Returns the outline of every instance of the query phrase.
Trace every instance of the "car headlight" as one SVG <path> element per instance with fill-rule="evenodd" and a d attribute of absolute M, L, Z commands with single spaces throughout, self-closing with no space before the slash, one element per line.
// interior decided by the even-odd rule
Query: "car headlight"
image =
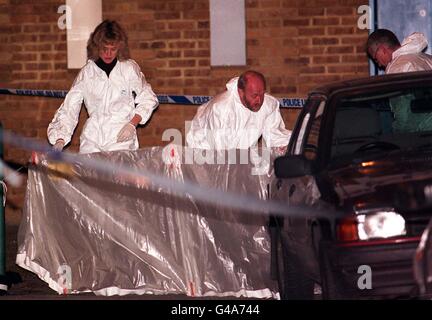
<path fill-rule="evenodd" d="M 406 234 L 405 223 L 405 219 L 401 215 L 397 213 L 393 210 L 385 210 L 374 213 L 368 214 L 363 214 L 357 215 L 358 227 L 358 235 L 360 240 L 368 240 L 374 238 L 387 238 Z"/>
<path fill-rule="evenodd" d="M 362 210 L 356 211 L 356 214 L 347 219 L 342 220 L 338 227 L 338 239 L 344 241 L 367 240 L 381 238 L 388 238 L 398 236 L 406 235 L 405 219 L 392 208 L 382 208 L 384 209 Z"/>

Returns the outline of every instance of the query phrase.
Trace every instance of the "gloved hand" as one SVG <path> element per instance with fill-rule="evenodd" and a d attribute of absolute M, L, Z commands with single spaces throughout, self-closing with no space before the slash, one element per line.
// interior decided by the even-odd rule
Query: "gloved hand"
<path fill-rule="evenodd" d="M 65 143 L 64 140 L 60 139 L 58 140 L 57 140 L 53 147 L 54 150 L 57 151 L 62 151 L 64 147 Z"/>
<path fill-rule="evenodd" d="M 285 154 L 287 150 L 287 146 L 279 146 L 281 147 L 276 147 L 276 155 L 279 156 L 283 155 Z"/>
<path fill-rule="evenodd" d="M 133 139 L 136 133 L 136 127 L 132 124 L 129 121 L 127 124 L 123 126 L 123 127 L 120 131 L 117 136 L 117 142 L 124 142 Z"/>

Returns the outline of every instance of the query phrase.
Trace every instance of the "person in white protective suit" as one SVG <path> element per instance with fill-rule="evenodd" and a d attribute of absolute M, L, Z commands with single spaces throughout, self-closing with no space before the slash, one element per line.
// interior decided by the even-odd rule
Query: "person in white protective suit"
<path fill-rule="evenodd" d="M 395 34 L 389 30 L 385 29 L 377 29 L 368 37 L 367 46 L 367 52 L 379 67 L 385 69 L 386 74 L 432 70 L 432 56 L 422 52 L 428 45 L 426 37 L 421 33 L 415 32 L 405 38 L 401 45 Z M 392 127 L 394 132 L 414 132 L 420 130 L 432 130 L 432 117 L 419 113 L 411 112 L 410 103 L 414 97 L 407 96 L 390 98 L 391 109 L 394 116 Z"/>
<path fill-rule="evenodd" d="M 286 148 L 291 134 L 286 128 L 280 113 L 278 100 L 265 92 L 266 88 L 266 82 L 264 76 L 258 72 L 250 70 L 229 81 L 226 86 L 227 90 L 215 96 L 208 102 L 199 107 L 195 116 L 192 121 L 186 140 L 189 147 L 201 149 L 247 149 L 257 144 L 258 140 L 262 136 L 266 146 Z"/>
<path fill-rule="evenodd" d="M 394 33 L 386 29 L 377 29 L 368 37 L 367 46 L 367 52 L 379 67 L 385 69 L 385 74 L 432 70 L 432 56 L 422 52 L 428 45 L 427 39 L 422 33 L 416 32 L 408 36 L 401 44 Z"/>
<path fill-rule="evenodd" d="M 136 150 L 139 146 L 135 127 L 139 124 L 145 124 L 158 104 L 157 97 L 136 62 L 130 59 L 126 33 L 116 21 L 105 20 L 95 28 L 89 39 L 87 46 L 88 60 L 85 66 L 81 69 L 61 106 L 56 112 L 47 130 L 49 142 L 53 145 L 55 150 L 61 151 L 65 145 L 70 142 L 74 130 L 78 122 L 82 102 L 84 101 L 89 117 L 84 125 L 80 139 L 80 153 L 89 153 L 103 151 L 128 150 Z"/>

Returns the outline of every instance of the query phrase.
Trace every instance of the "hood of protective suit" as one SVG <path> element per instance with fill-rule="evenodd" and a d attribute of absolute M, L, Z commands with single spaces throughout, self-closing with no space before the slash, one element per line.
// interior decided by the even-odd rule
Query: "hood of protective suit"
<path fill-rule="evenodd" d="M 411 72 L 428 70 L 432 70 L 432 56 L 421 52 L 427 47 L 428 43 L 426 37 L 422 33 L 416 32 L 406 38 L 402 43 L 400 48 L 393 52 L 392 56 L 392 60 L 387 66 L 385 70 L 386 74 L 395 73 Z"/>
<path fill-rule="evenodd" d="M 238 96 L 237 90 L 237 86 L 239 77 L 235 77 L 233 78 L 227 82 L 226 87 L 228 91 L 233 91 L 237 93 Z"/>
<path fill-rule="evenodd" d="M 428 45 L 428 42 L 424 34 L 417 32 L 416 32 L 405 38 L 402 43 L 400 48 L 394 52 L 392 56 L 394 60 L 395 59 L 401 55 L 410 54 L 414 54 L 422 52 Z"/>

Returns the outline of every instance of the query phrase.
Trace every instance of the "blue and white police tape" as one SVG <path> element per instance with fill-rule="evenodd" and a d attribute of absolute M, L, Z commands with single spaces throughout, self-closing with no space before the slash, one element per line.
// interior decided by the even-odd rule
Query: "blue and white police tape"
<path fill-rule="evenodd" d="M 206 103 L 213 97 L 209 96 L 179 95 L 157 95 L 158 99 L 161 104 L 169 104 L 192 105 L 200 105 Z M 56 98 L 64 98 L 68 92 L 65 90 L 49 90 L 27 89 L 18 89 L 0 88 L 0 94 L 18 95 L 25 96 L 51 97 Z M 281 108 L 302 108 L 306 100 L 302 98 L 278 98 Z"/>
<path fill-rule="evenodd" d="M 23 96 L 33 96 L 46 97 L 63 98 L 67 95 L 67 91 L 61 90 L 46 90 L 24 89 L 16 89 L 0 88 L 0 94 L 18 95 Z"/>

